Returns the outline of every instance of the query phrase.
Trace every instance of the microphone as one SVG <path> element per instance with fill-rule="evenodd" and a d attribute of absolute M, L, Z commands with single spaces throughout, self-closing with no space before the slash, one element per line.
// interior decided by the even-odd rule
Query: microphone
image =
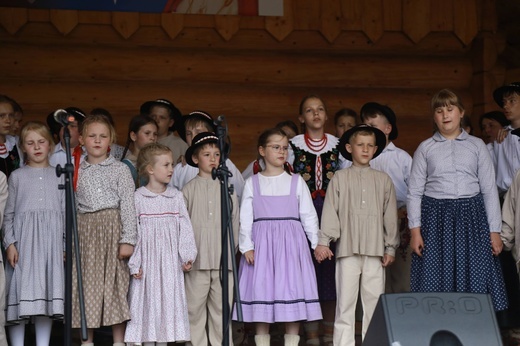
<path fill-rule="evenodd" d="M 55 111 L 53 115 L 55 121 L 63 126 L 65 126 L 69 125 L 70 121 L 69 122 L 69 117 L 71 117 L 71 113 L 70 115 L 66 110 L 62 109 L 59 109 Z"/>
<path fill-rule="evenodd" d="M 215 121 L 214 122 L 214 126 L 219 127 L 217 126 L 222 126 L 222 125 L 225 121 L 225 117 L 223 115 L 219 115 Z"/>

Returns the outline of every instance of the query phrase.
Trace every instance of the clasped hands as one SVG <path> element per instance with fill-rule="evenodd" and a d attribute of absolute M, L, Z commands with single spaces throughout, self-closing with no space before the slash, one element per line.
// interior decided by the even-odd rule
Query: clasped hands
<path fill-rule="evenodd" d="M 320 263 L 326 259 L 327 259 L 331 260 L 334 255 L 332 251 L 331 251 L 329 247 L 322 245 L 318 245 L 315 249 L 314 251 L 314 255 L 317 262 Z"/>

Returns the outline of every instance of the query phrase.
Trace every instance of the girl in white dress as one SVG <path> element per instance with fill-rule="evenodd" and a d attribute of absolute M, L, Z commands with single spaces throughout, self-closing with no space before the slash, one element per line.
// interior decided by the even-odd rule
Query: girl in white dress
<path fill-rule="evenodd" d="M 135 203 L 138 222 L 138 239 L 137 244 L 128 264 L 132 277 L 129 294 L 129 300 L 131 320 L 128 322 L 124 342 L 141 343 L 146 346 L 151 345 L 161 345 L 166 346 L 168 342 L 190 341 L 190 330 L 183 272 L 191 270 L 197 251 L 192 226 L 182 193 L 175 188 L 167 187 L 173 172 L 173 155 L 169 148 L 161 144 L 151 143 L 142 148 L 138 156 L 137 165 L 139 175 L 147 180 L 147 184 L 137 189 L 135 193 Z"/>

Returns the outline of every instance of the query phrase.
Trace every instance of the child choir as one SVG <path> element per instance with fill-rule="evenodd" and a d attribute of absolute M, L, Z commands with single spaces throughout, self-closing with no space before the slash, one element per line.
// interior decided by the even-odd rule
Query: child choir
<path fill-rule="evenodd" d="M 492 135 L 483 127 L 486 143 L 466 132 L 462 123 L 466 111 L 459 96 L 447 88 L 433 95 L 430 112 L 434 125 L 432 137 L 422 142 L 412 157 L 391 142 L 397 138 L 397 116 L 388 105 L 367 102 L 358 113 L 350 109 L 339 110 L 334 119 L 337 136 L 325 133 L 328 107 L 317 94 L 303 97 L 298 119 L 304 133 L 289 119 L 263 131 L 257 142 L 258 156 L 242 175 L 228 158 L 227 165 L 231 170 L 230 216 L 236 248 L 230 251 L 241 256 L 237 275 L 245 322 L 253 327 L 256 345 L 271 345 L 270 326 L 275 323 L 285 324 L 284 345 L 298 345 L 302 334 L 310 345 L 355 345 L 356 305 L 360 294 L 363 309 L 362 330 L 363 338 L 381 293 L 430 292 L 461 292 L 490 294 L 496 311 L 508 310 L 507 274 L 501 270 L 500 252 L 510 249 L 518 264 L 520 225 L 520 203 L 516 202 L 520 189 L 520 83 L 512 83 L 494 90 L 495 101 L 504 111 L 494 125 L 492 116 L 482 115 L 482 126 L 496 127 Z M 88 114 L 75 107 L 68 108 L 79 239 L 85 297 L 88 338 L 82 345 L 93 346 L 95 329 L 111 326 L 114 345 L 164 345 L 178 341 L 197 346 L 223 343 L 221 276 L 228 274 L 230 303 L 233 307 L 233 274 L 220 272 L 221 211 L 220 184 L 212 178 L 212 171 L 219 166 L 221 155 L 212 115 L 198 110 L 183 116 L 173 103 L 163 98 L 144 102 L 130 123 L 126 147 L 117 146 L 113 121 L 108 111 L 96 109 Z M 36 345 L 50 345 L 53 321 L 63 319 L 65 228 L 64 197 L 53 167 L 66 162 L 64 129 L 50 113 L 44 122 L 29 122 L 20 127 L 22 107 L 8 96 L 0 95 L 0 220 L 6 261 L 0 267 L 0 310 L 0 345 L 24 345 L 25 325 L 35 324 Z M 73 289 L 73 327 L 79 327 L 77 292 Z M 233 308 L 229 321 L 237 316 Z"/>

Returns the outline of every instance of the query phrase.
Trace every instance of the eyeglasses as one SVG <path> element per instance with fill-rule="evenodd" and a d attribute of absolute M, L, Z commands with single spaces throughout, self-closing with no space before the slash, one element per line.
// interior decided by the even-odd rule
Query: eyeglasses
<path fill-rule="evenodd" d="M 275 151 L 280 152 L 287 152 L 289 148 L 288 146 L 272 145 L 266 145 L 266 147 L 270 147 L 271 148 Z"/>

